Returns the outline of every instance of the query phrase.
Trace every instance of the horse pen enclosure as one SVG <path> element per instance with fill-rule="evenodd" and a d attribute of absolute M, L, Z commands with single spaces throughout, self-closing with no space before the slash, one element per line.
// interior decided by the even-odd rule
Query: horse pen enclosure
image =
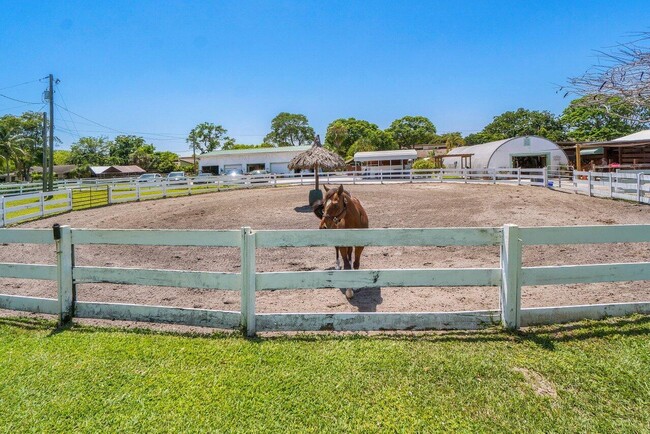
<path fill-rule="evenodd" d="M 305 204 L 309 186 L 246 190 L 121 205 L 75 212 L 25 224 L 21 228 L 43 228 L 32 239 L 46 244 L 30 244 L 9 229 L 4 236 L 0 259 L 3 263 L 45 264 L 41 267 L 3 265 L 3 275 L 17 277 L 2 279 L 2 305 L 8 307 L 41 303 L 28 297 L 53 299 L 42 312 L 57 313 L 56 260 L 51 227 L 54 222 L 73 227 L 68 240 L 74 247 L 74 271 L 68 263 L 66 278 L 76 286 L 76 315 L 81 317 L 147 320 L 233 328 L 241 323 L 240 312 L 260 330 L 473 328 L 500 322 L 500 306 L 514 306 L 515 310 L 504 319 L 511 326 L 647 311 L 650 299 L 649 274 L 648 226 L 546 229 L 538 226 L 649 225 L 650 217 L 646 206 L 554 192 L 541 188 L 493 185 L 433 184 L 403 184 L 399 185 L 351 185 L 346 187 L 361 200 L 369 213 L 371 233 L 351 235 L 326 231 L 300 232 L 317 227 L 318 221 Z M 334 271 L 333 246 L 352 236 L 369 245 L 362 255 L 360 272 Z M 501 248 L 505 227 L 509 240 L 522 240 L 522 271 L 517 273 L 517 244 L 510 246 L 514 258 L 504 262 Z M 521 306 L 517 306 L 518 295 L 498 290 L 502 282 L 521 277 Z M 178 232 L 106 231 L 102 229 L 178 229 Z M 354 299 L 347 301 L 340 287 L 360 287 Z M 601 305 L 567 308 L 561 312 L 543 307 Z M 240 287 L 257 288 L 240 297 Z M 242 235 L 241 226 L 251 227 L 254 233 Z M 29 273 L 43 280 L 23 279 Z M 127 270 L 132 268 L 180 272 Z"/>

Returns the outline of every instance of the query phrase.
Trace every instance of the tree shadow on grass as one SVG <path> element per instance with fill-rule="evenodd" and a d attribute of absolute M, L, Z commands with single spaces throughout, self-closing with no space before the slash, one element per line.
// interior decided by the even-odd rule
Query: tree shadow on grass
<path fill-rule="evenodd" d="M 480 330 L 422 331 L 335 332 L 272 332 L 264 333 L 246 340 L 252 343 L 281 340 L 303 342 L 354 340 L 378 340 L 417 341 L 434 343 L 457 342 L 491 342 L 532 343 L 545 350 L 554 351 L 557 343 L 612 337 L 650 336 L 650 315 L 635 314 L 630 316 L 546 326 L 528 327 L 519 331 L 508 331 L 498 326 Z M 215 332 L 203 333 L 194 331 L 158 330 L 147 328 L 144 322 L 133 328 L 87 325 L 76 323 L 60 326 L 55 321 L 39 318 L 17 317 L 0 317 L 0 325 L 34 331 L 50 331 L 49 337 L 64 333 L 118 333 L 144 335 L 175 336 L 210 340 L 221 339 L 242 339 L 240 331 L 215 329 Z"/>

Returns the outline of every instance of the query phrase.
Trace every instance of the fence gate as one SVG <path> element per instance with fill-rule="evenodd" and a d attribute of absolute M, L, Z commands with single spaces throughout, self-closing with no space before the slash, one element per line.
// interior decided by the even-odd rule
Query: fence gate
<path fill-rule="evenodd" d="M 78 210 L 108 205 L 109 203 L 109 185 L 103 186 L 83 187 L 72 189 L 72 206 L 73 210 Z"/>

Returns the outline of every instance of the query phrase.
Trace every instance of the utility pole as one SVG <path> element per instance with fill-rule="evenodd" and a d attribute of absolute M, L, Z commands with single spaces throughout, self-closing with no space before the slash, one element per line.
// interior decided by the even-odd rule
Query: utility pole
<path fill-rule="evenodd" d="M 47 179 L 46 175 L 49 165 L 47 155 L 48 145 L 47 147 L 48 142 L 47 131 L 47 116 L 45 112 L 43 112 L 42 139 L 43 137 L 42 151 L 43 149 L 42 164 L 42 184 L 43 192 L 47 191 Z"/>
<path fill-rule="evenodd" d="M 54 136 L 54 98 L 53 79 L 53 75 L 49 73 L 49 111 L 50 115 L 49 120 L 49 154 L 48 177 L 48 183 L 47 187 L 48 191 L 53 191 L 53 158 Z"/>

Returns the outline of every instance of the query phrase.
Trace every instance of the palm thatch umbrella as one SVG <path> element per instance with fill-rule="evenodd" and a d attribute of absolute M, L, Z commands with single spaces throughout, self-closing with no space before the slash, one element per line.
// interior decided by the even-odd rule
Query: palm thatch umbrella
<path fill-rule="evenodd" d="M 318 134 L 315 138 L 313 146 L 308 150 L 296 156 L 289 162 L 288 167 L 290 170 L 299 169 L 312 169 L 315 174 L 315 189 L 319 191 L 319 167 L 328 170 L 344 169 L 346 162 L 338 155 L 322 147 Z"/>

